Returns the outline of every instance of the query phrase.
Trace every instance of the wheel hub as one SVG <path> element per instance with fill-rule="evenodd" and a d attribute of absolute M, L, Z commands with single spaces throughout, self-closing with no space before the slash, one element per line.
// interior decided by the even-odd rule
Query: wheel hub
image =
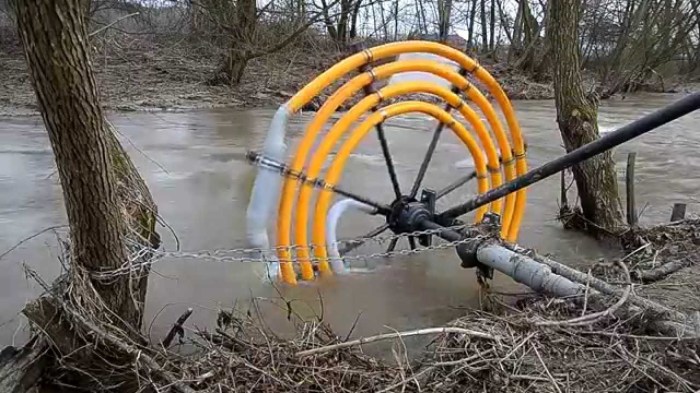
<path fill-rule="evenodd" d="M 387 217 L 387 223 L 392 231 L 396 234 L 413 232 L 420 229 L 419 223 L 424 220 L 433 220 L 434 212 L 429 204 L 422 201 L 418 201 L 414 198 L 404 195 L 391 203 L 391 212 Z"/>

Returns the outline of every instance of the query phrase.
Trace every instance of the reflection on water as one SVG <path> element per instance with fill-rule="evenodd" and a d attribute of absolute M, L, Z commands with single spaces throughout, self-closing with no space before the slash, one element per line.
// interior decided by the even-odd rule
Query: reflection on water
<path fill-rule="evenodd" d="M 163 217 L 175 231 L 183 250 L 231 249 L 244 246 L 244 217 L 254 173 L 244 160 L 246 149 L 260 147 L 274 110 L 218 110 L 177 113 L 111 115 L 124 143 L 150 187 Z M 375 272 L 280 289 L 287 300 L 292 300 L 296 311 L 307 316 L 320 312 L 322 298 L 324 318 L 345 335 L 355 319 L 361 315 L 353 335 L 372 334 L 390 327 L 400 329 L 439 325 L 459 315 L 458 307 L 474 307 L 479 304 L 473 271 L 462 270 L 453 250 L 447 249 L 426 254 L 356 263 L 356 267 L 371 267 Z M 3 141 L 0 150 L 0 251 L 41 229 L 65 224 L 61 194 L 48 141 L 40 118 L 0 119 Z M 217 307 L 229 307 L 252 296 L 268 299 L 280 296 L 258 278 L 262 271 L 257 264 L 234 264 L 182 258 L 165 260 L 155 265 L 150 281 L 146 320 L 155 319 L 149 330 L 154 337 L 159 337 L 188 305 L 197 309 L 189 323 L 201 327 L 213 324 Z M 659 222 L 667 219 L 673 202 L 695 203 L 691 198 L 697 193 L 700 161 L 695 153 L 700 137 L 696 125 L 700 114 L 693 114 L 615 150 L 615 159 L 622 164 L 628 151 L 637 151 L 637 202 L 645 207 L 642 222 Z M 16 315 L 26 301 L 37 295 L 39 289 L 23 277 L 23 262 L 49 279 L 59 271 L 54 236 L 49 232 L 25 244 L 0 261 L 0 346 L 24 337 Z M 544 252 L 550 252 L 568 264 L 578 264 L 607 255 L 594 242 L 562 230 L 556 219 L 559 178 L 554 177 L 531 187 L 520 242 Z M 435 125 L 423 117 L 395 120 L 386 128 L 402 188 L 410 187 Z M 529 148 L 529 166 L 533 167 L 562 154 L 552 101 L 515 102 Z M 370 135 L 352 156 L 342 180 L 343 187 L 368 193 L 375 199 L 390 201 L 393 196 L 374 135 Z M 439 189 L 470 169 L 469 155 L 454 136 L 444 133 L 424 186 Z M 605 101 L 600 117 L 601 129 L 612 129 L 677 98 L 672 96 L 638 96 L 622 101 Z M 355 237 L 381 223 L 380 219 L 351 212 L 340 224 L 340 237 Z M 288 330 L 285 310 L 265 303 L 261 306 L 269 324 L 281 331 Z M 468 185 L 440 201 L 441 208 L 463 201 L 475 191 Z M 290 146 L 294 146 L 309 116 L 304 114 L 290 123 Z M 495 286 L 512 290 L 516 287 L 508 278 L 497 275 Z M 356 253 L 381 252 L 387 245 L 371 244 Z M 174 237 L 161 228 L 167 250 L 174 250 Z"/>

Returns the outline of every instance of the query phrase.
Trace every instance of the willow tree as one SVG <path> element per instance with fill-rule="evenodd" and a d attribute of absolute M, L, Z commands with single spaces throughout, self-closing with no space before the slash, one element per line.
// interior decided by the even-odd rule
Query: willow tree
<path fill-rule="evenodd" d="M 558 0 L 550 2 L 549 19 L 547 26 L 547 34 L 550 47 L 558 125 L 567 153 L 599 138 L 597 119 L 597 99 L 587 95 L 584 90 L 581 72 L 578 36 L 578 24 L 581 13 L 581 0 Z M 622 211 L 618 191 L 615 166 L 610 152 L 606 152 L 574 166 L 572 170 L 581 206 L 583 216 L 586 220 L 586 228 L 595 234 L 606 233 L 622 226 Z"/>
<path fill-rule="evenodd" d="M 13 0 L 13 4 L 32 83 L 54 155 L 61 184 L 70 230 L 70 302 L 78 308 L 89 310 L 93 316 L 136 337 L 142 320 L 148 270 L 142 266 L 129 269 L 124 274 L 105 277 L 100 273 L 121 268 L 129 259 L 128 245 L 155 246 L 158 240 L 155 231 L 155 205 L 145 184 L 116 138 L 101 109 L 91 60 L 86 23 L 89 0 Z M 24 312 L 50 335 L 61 335 L 58 325 L 52 322 L 44 304 L 29 306 Z"/>

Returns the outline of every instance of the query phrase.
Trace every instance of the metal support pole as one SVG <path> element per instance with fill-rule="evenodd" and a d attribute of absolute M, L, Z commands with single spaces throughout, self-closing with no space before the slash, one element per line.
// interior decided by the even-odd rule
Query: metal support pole
<path fill-rule="evenodd" d="M 580 147 L 515 179 L 476 197 L 469 201 L 451 208 L 440 214 L 438 222 L 447 222 L 452 218 L 460 216 L 546 178 L 587 159 L 611 149 L 621 144 L 683 116 L 700 108 L 700 92 L 689 95 L 667 106 L 626 125 L 621 128 L 606 135 L 595 141 Z"/>

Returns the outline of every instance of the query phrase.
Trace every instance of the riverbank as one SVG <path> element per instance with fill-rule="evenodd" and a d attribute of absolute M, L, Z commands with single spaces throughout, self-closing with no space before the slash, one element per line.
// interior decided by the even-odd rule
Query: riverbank
<path fill-rule="evenodd" d="M 64 312 L 88 350 L 56 357 L 40 350 L 48 345 L 41 333 L 23 349 L 7 348 L 0 357 L 0 388 L 19 364 L 36 371 L 37 364 L 47 367 L 42 374 L 35 372 L 22 381 L 60 392 L 63 385 L 94 390 L 142 391 L 147 386 L 154 391 L 197 392 L 253 392 L 286 391 L 367 392 L 453 392 L 476 391 L 513 392 L 696 392 L 700 387 L 699 339 L 697 333 L 685 332 L 683 336 L 661 335 L 652 327 L 663 315 L 644 307 L 639 295 L 692 317 L 700 315 L 700 286 L 688 277 L 697 277 L 700 251 L 700 220 L 687 220 L 650 228 L 630 230 L 624 238 L 628 255 L 616 261 L 600 261 L 590 268 L 590 289 L 583 299 L 556 299 L 532 293 L 505 294 L 484 290 L 482 310 L 465 310 L 464 316 L 444 325 L 408 331 L 388 331 L 375 336 L 347 340 L 355 326 L 349 326 L 350 333 L 334 333 L 320 314 L 311 319 L 300 317 L 293 302 L 286 298 L 254 299 L 235 308 L 220 311 L 215 327 L 202 328 L 186 323 L 193 310 L 189 310 L 180 317 L 164 342 L 147 344 L 148 338 L 134 339 L 112 327 L 87 318 L 71 301 L 49 295 L 42 300 Z M 287 311 L 289 321 L 297 326 L 297 335 L 290 339 L 276 334 L 258 312 L 258 302 L 274 302 Z M 363 353 L 363 348 L 378 342 L 392 342 L 393 361 L 381 360 Z M 421 356 L 408 353 L 404 342 L 420 335 L 434 338 Z M 594 294 L 597 279 L 605 281 L 622 295 L 609 297 L 604 308 Z M 680 259 L 688 260 L 681 270 L 659 275 L 653 272 Z M 662 291 L 651 295 L 651 285 Z M 674 293 L 684 294 L 671 301 Z M 40 358 L 43 363 L 27 363 Z M 101 345 L 90 345 L 96 338 Z"/>
<path fill-rule="evenodd" d="M 314 78 L 351 53 L 340 51 L 325 43 L 293 45 L 283 51 L 250 61 L 241 83 L 233 86 L 214 83 L 223 53 L 210 43 L 181 38 L 158 39 L 151 37 L 114 33 L 99 39 L 95 39 L 93 49 L 93 63 L 102 105 L 108 111 L 176 111 L 218 108 L 272 108 L 281 104 Z M 25 61 L 18 41 L 13 36 L 0 41 L 0 117 L 36 115 L 38 112 Z M 495 77 L 511 100 L 554 99 L 553 85 L 549 82 L 539 82 L 515 70 L 507 64 L 476 55 L 476 59 Z M 661 80 L 639 87 L 640 90 L 654 92 L 679 92 L 689 86 L 678 80 Z M 316 110 L 330 93 L 326 90 L 305 109 Z M 586 90 L 593 90 L 596 84 L 592 74 L 585 77 Z M 356 97 L 340 109 L 346 109 L 357 101 Z"/>
<path fill-rule="evenodd" d="M 225 107 L 240 108 L 253 108 L 274 107 L 282 103 L 316 76 L 347 55 L 336 50 L 311 48 L 303 49 L 294 48 L 250 62 L 242 82 L 237 86 L 216 85 L 209 82 L 216 73 L 221 54 L 214 50 L 183 41 L 159 43 L 149 40 L 136 40 L 116 35 L 106 44 L 102 41 L 96 41 L 93 54 L 94 67 L 98 86 L 104 108 L 113 111 L 171 111 Z M 0 116 L 23 116 L 37 113 L 36 100 L 30 82 L 25 60 L 18 45 L 6 43 L 0 48 Z M 485 66 L 501 84 L 511 99 L 553 99 L 552 84 L 535 82 L 522 75 L 512 73 L 503 65 L 486 63 Z M 308 109 L 315 109 L 323 101 L 315 100 Z"/>

